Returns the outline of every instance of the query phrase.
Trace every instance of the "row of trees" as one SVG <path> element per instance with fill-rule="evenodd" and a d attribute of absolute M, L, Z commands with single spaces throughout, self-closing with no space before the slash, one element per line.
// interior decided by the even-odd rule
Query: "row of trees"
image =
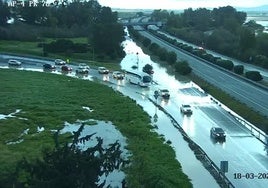
<path fill-rule="evenodd" d="M 69 3 L 56 1 L 48 5 L 45 1 L 40 0 L 33 5 L 33 1 L 26 1 L 21 4 L 16 1 L 12 1 L 13 4 L 0 1 L 0 39 L 8 40 L 35 41 L 47 37 L 58 38 L 81 37 L 88 37 L 88 42 L 94 49 L 96 53 L 103 53 L 114 58 L 115 57 L 123 57 L 123 50 L 120 45 L 124 38 L 124 33 L 123 26 L 117 23 L 118 15 L 117 17 L 117 12 L 112 12 L 111 7 L 103 7 L 95 0 L 84 1 L 76 0 Z M 12 23 L 8 22 L 13 19 Z"/>
<path fill-rule="evenodd" d="M 211 54 L 206 52 L 207 51 L 202 48 L 195 48 L 189 45 L 179 42 L 175 39 L 170 38 L 164 34 L 158 33 L 154 31 L 151 32 L 155 33 L 153 34 L 164 40 L 168 42 L 176 47 L 184 50 L 193 54 L 218 66 L 238 74 L 241 75 L 243 75 L 248 78 L 254 81 L 259 81 L 263 79 L 263 78 L 260 73 L 261 72 L 255 71 L 249 71 L 244 73 L 244 67 L 239 65 L 235 66 L 233 62 L 231 60 L 223 59 L 219 57 L 216 56 L 216 57 Z"/>
<path fill-rule="evenodd" d="M 151 40 L 141 35 L 136 31 L 132 28 L 130 26 L 129 30 L 131 34 L 134 38 L 142 43 L 144 47 L 145 47 L 148 49 L 163 62 L 164 62 L 168 63 L 166 64 L 174 68 L 175 72 L 177 72 L 182 75 L 186 75 L 191 73 L 192 69 L 186 61 L 177 61 L 177 54 L 173 51 L 168 51 L 164 48 L 153 42 L 151 42 Z"/>
<path fill-rule="evenodd" d="M 268 68 L 268 34 L 263 32 L 264 27 L 258 24 L 254 21 L 245 22 L 247 15 L 245 12 L 241 12 L 230 6 L 215 8 L 212 10 L 201 8 L 194 10 L 190 8 L 179 14 L 175 14 L 174 12 L 169 12 L 165 10 L 155 10 L 151 15 L 153 20 L 166 22 L 166 31 L 177 37 L 205 48 L 213 50 L 231 57 L 233 57 L 249 63 L 255 64 L 263 67 Z"/>

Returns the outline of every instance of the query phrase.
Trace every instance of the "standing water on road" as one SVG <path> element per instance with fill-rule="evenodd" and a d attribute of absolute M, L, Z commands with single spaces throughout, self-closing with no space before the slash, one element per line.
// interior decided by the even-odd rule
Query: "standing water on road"
<path fill-rule="evenodd" d="M 165 140 L 170 142 L 170 146 L 175 150 L 176 158 L 181 164 L 183 172 L 189 176 L 194 187 L 219 187 L 216 181 L 204 167 L 200 161 L 196 159 L 193 151 L 189 147 L 187 142 L 183 138 L 181 134 L 174 126 L 169 117 L 155 107 L 154 104 L 145 98 L 141 99 L 140 95 L 136 92 L 132 93 L 130 91 L 132 87 L 126 87 L 128 88 L 123 87 L 119 90 L 124 94 L 134 99 L 137 103 L 141 105 L 146 112 L 152 117 L 152 123 L 155 128 L 154 130 L 165 138 Z M 132 86 L 136 88 L 134 91 L 140 90 L 141 94 L 147 93 L 147 97 L 151 97 L 156 89 L 161 88 L 170 90 L 173 105 L 172 103 L 169 108 L 173 109 L 179 113 L 178 107 L 175 106 L 181 102 L 182 94 L 185 101 L 182 102 L 200 102 L 200 99 L 206 100 L 206 103 L 211 103 L 209 97 L 205 96 L 199 87 L 192 82 L 182 83 L 176 80 L 175 76 L 168 75 L 166 69 L 151 61 L 150 56 L 146 55 L 139 46 L 128 37 L 122 44 L 126 53 L 125 57 L 121 63 L 121 68 L 125 70 L 131 70 L 135 65 L 140 72 L 146 64 L 152 65 L 154 70 L 153 79 L 156 84 L 154 84 L 148 89 Z M 168 106 L 169 104 L 164 103 L 162 104 Z M 190 129 L 190 131 L 194 131 L 194 129 Z M 199 175 L 202 174 L 202 177 Z"/>

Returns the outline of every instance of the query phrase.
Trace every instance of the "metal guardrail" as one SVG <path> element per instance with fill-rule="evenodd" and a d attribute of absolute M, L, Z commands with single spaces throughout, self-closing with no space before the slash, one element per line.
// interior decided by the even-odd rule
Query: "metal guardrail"
<path fill-rule="evenodd" d="M 194 153 L 196 157 L 199 161 L 201 161 L 204 166 L 210 173 L 214 178 L 220 186 L 220 187 L 225 188 L 236 188 L 220 169 L 209 157 L 201 147 L 192 140 L 191 139 L 186 133 L 176 120 L 172 117 L 172 115 L 167 112 L 163 107 L 158 104 L 152 99 L 148 97 L 148 100 L 152 102 L 156 107 L 167 115 L 171 120 L 171 121 L 175 128 L 177 128 L 183 136 L 184 140 L 188 142 L 189 146 Z"/>
<path fill-rule="evenodd" d="M 263 131 L 256 127 L 254 125 L 240 117 L 230 112 L 229 112 L 238 122 L 245 127 L 250 131 L 252 135 L 262 142 L 267 148 L 268 146 L 268 135 L 263 132 Z"/>

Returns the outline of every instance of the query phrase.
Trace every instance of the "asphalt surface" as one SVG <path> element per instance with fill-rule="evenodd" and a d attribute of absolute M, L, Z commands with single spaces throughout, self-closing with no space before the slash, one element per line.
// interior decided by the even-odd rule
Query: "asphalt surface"
<path fill-rule="evenodd" d="M 170 51 L 174 51 L 177 55 L 180 60 L 186 60 L 192 68 L 194 73 L 206 80 L 212 84 L 220 88 L 224 91 L 243 103 L 247 104 L 248 106 L 252 108 L 257 112 L 259 112 L 264 115 L 268 117 L 268 90 L 258 87 L 249 82 L 246 82 L 238 77 L 225 71 L 223 71 L 213 66 L 208 65 L 208 64 L 185 53 L 171 46 L 165 42 L 159 39 L 144 31 L 140 31 L 141 34 L 149 38 L 153 42 L 154 42 Z"/>

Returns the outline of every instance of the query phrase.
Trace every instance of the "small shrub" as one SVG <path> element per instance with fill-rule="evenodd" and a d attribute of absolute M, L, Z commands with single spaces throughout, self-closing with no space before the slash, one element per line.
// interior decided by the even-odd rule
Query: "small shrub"
<path fill-rule="evenodd" d="M 147 47 L 151 44 L 151 40 L 147 38 L 144 38 L 143 42 L 141 43 L 146 47 Z"/>
<path fill-rule="evenodd" d="M 259 71 L 249 71 L 245 73 L 246 78 L 247 78 L 254 81 L 261 81 L 263 78 Z"/>
<path fill-rule="evenodd" d="M 175 63 L 175 71 L 182 75 L 186 75 L 191 73 L 192 69 L 189 65 L 188 62 L 184 61 L 180 62 Z"/>
<path fill-rule="evenodd" d="M 242 75 L 244 72 L 244 66 L 242 65 L 237 65 L 235 66 L 234 67 L 234 71 L 237 75 L 238 74 Z"/>

